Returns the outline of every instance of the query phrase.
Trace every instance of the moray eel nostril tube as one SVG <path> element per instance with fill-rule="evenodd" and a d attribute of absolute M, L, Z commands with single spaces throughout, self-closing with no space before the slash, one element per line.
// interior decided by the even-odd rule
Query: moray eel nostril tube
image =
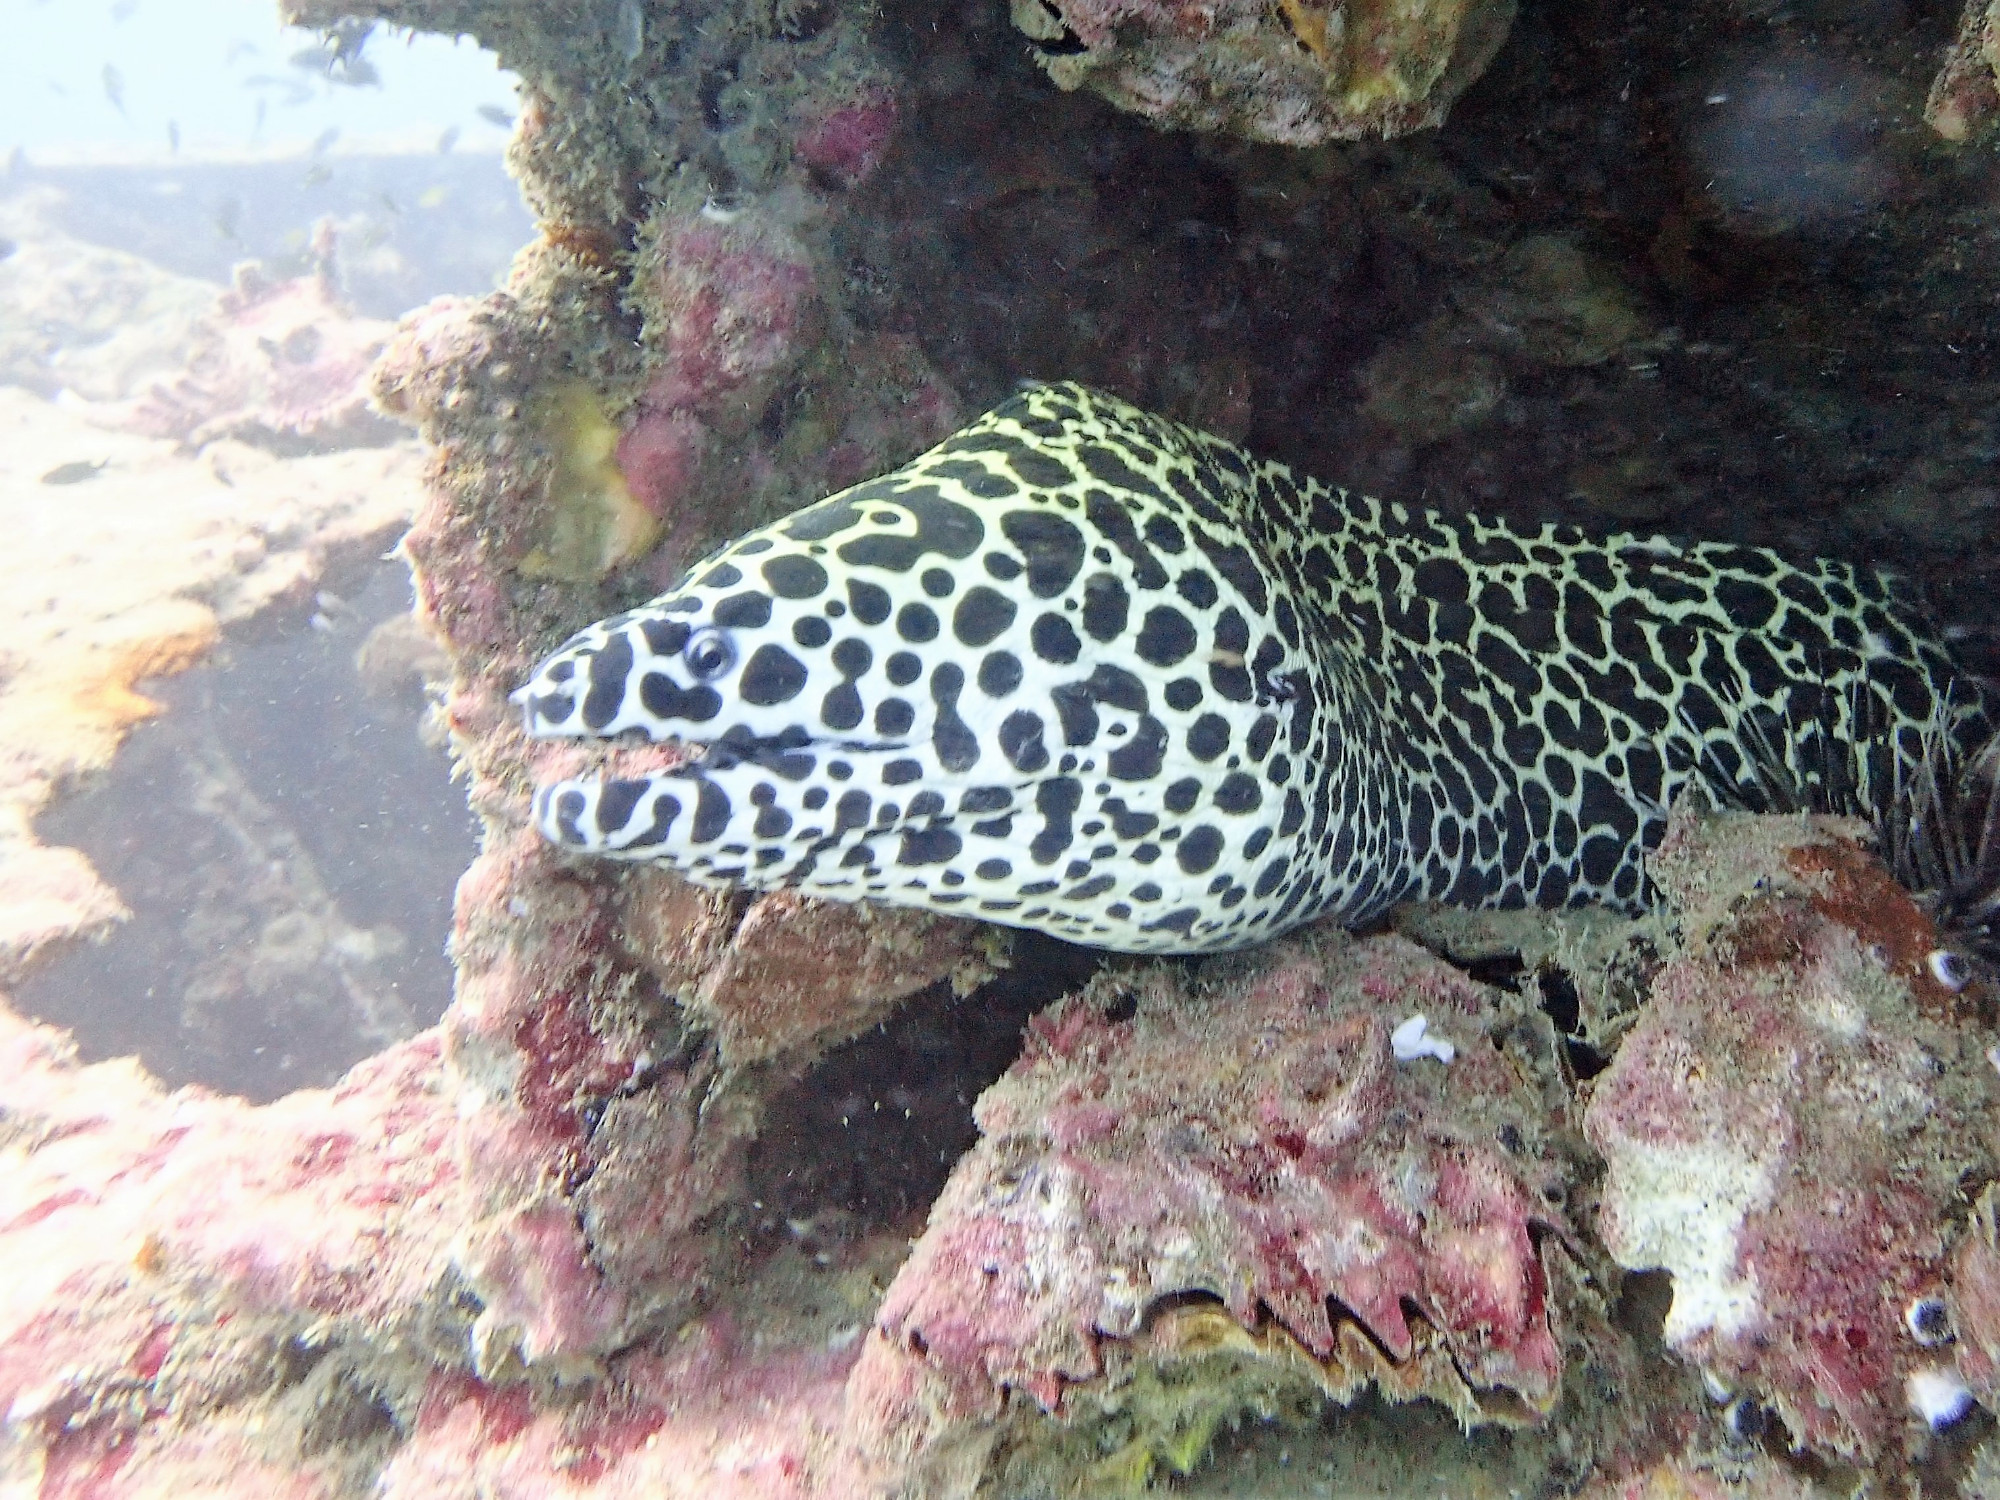
<path fill-rule="evenodd" d="M 675 772 L 640 779 L 559 781 L 537 791 L 534 818 L 546 837 L 585 852 L 670 865 L 694 880 L 933 907 L 1124 951 L 1183 952 L 1234 948 L 1329 913 L 1357 924 L 1410 897 L 1473 905 L 1646 904 L 1642 862 L 1679 790 L 1700 782 L 1723 802 L 1752 802 L 1775 783 L 1831 809 L 1883 815 L 1926 755 L 1981 745 L 1993 733 L 1987 705 L 1893 581 L 1841 562 L 1790 563 L 1765 550 L 1456 519 L 1354 496 L 1092 390 L 1060 383 L 1025 392 L 898 471 L 847 490 L 724 547 L 659 600 L 586 629 L 545 660 L 518 695 L 534 736 L 679 738 L 704 750 Z"/>

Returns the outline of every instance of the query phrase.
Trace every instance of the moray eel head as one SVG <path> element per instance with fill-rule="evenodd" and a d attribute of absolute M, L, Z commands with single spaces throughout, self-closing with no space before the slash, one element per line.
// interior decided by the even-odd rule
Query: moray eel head
<path fill-rule="evenodd" d="M 953 776 L 936 751 L 940 712 L 952 712 L 952 694 L 940 701 L 933 665 L 914 651 L 944 628 L 932 602 L 892 601 L 887 589 L 860 581 L 836 588 L 819 558 L 826 548 L 796 536 L 799 519 L 745 537 L 697 567 L 679 589 L 637 610 L 591 625 L 546 659 L 516 697 L 536 738 L 611 738 L 626 734 L 689 746 L 695 753 L 674 773 L 632 780 L 567 779 L 539 790 L 534 818 L 546 837 L 584 852 L 674 864 L 701 878 L 733 882 L 747 878 L 760 852 L 767 867 L 805 851 L 798 841 L 800 815 L 826 814 L 822 837 L 902 823 L 859 789 L 922 783 L 934 790 Z M 778 859 L 756 846 L 785 841 Z M 885 524 L 872 534 L 885 540 L 895 534 Z"/>
<path fill-rule="evenodd" d="M 1318 896 L 1307 865 L 1291 861 L 1306 820 L 1314 694 L 1295 615 L 1274 620 L 1273 589 L 1241 542 L 1222 489 L 1196 509 L 1146 482 L 1109 446 L 1070 450 L 1095 431 L 1081 410 L 1071 415 L 1069 449 L 1029 427 L 1039 413 L 1018 402 L 900 471 L 826 499 L 723 547 L 665 596 L 585 629 L 545 659 L 517 695 L 532 737 L 605 739 L 629 735 L 689 748 L 672 768 L 634 777 L 574 776 L 537 789 L 533 819 L 546 838 L 583 853 L 666 864 L 694 881 L 928 906 L 1132 951 L 1180 951 L 1238 944 L 1268 923 L 1297 921 Z M 1096 470 L 1130 481 L 1114 491 Z"/>
<path fill-rule="evenodd" d="M 1327 914 L 1356 925 L 1409 898 L 1476 906 L 1648 905 L 1645 864 L 1677 795 L 1695 783 L 1720 802 L 1854 813 L 1900 828 L 1935 749 L 1949 766 L 1986 743 L 1995 715 L 1897 584 L 1865 568 L 1721 543 L 1686 543 L 1440 515 L 1347 493 L 1095 392 L 1059 384 L 1023 393 L 896 472 L 858 485 L 725 546 L 661 599 L 588 628 L 552 654 L 518 696 L 535 737 L 642 738 L 685 746 L 660 769 L 562 779 L 537 791 L 534 819 L 547 838 L 578 851 L 662 863 L 697 881 L 929 907 L 1130 952 L 1197 952 L 1242 946 Z"/>

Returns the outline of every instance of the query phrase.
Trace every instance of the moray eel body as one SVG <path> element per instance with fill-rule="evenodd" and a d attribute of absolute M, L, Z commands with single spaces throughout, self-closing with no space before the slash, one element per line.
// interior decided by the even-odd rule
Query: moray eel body
<path fill-rule="evenodd" d="M 1097 392 L 1061 383 L 1021 394 L 902 469 L 814 504 L 711 555 L 672 593 L 584 630 L 547 659 L 519 694 L 533 736 L 678 738 L 702 749 L 678 771 L 636 780 L 562 780 L 537 791 L 534 819 L 552 841 L 603 856 L 668 864 L 695 881 L 932 907 L 1123 951 L 1188 952 L 1234 948 L 1326 914 L 1357 924 L 1408 898 L 1487 906 L 1645 905 L 1643 862 L 1678 791 L 1701 781 L 1722 801 L 1754 804 L 1776 782 L 1831 810 L 1884 813 L 1925 756 L 1990 735 L 1988 707 L 1892 580 L 1834 561 L 1794 565 L 1767 551 L 1445 517 L 1349 494 Z"/>

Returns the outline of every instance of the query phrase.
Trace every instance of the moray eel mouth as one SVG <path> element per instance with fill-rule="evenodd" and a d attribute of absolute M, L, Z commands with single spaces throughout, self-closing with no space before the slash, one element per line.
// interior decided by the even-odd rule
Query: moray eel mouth
<path fill-rule="evenodd" d="M 668 759 L 632 776 L 609 771 L 563 778 L 536 788 L 531 819 L 546 837 L 569 848 L 614 859 L 664 861 L 709 884 L 739 883 L 782 862 L 761 840 L 790 836 L 789 883 L 804 879 L 824 852 L 863 829 L 872 836 L 896 835 L 914 818 L 936 824 L 942 809 L 934 784 L 928 797 L 912 783 L 939 781 L 939 766 L 912 758 L 913 738 L 837 732 L 782 711 L 799 693 L 797 658 L 766 649 L 774 610 L 737 592 L 718 599 L 696 590 L 590 626 L 557 650 L 513 696 L 531 739 L 645 742 L 662 746 Z M 801 614 L 788 627 L 791 642 L 814 641 L 821 616 Z M 907 786 L 912 794 L 903 806 L 852 789 Z M 853 675 L 868 650 L 851 639 L 835 653 Z M 725 586 L 738 570 L 724 563 L 708 567 L 703 579 Z M 897 723 L 898 708 L 876 704 L 875 724 Z M 823 830 L 799 826 L 809 812 L 826 815 Z M 906 679 L 906 662 L 882 670 Z"/>

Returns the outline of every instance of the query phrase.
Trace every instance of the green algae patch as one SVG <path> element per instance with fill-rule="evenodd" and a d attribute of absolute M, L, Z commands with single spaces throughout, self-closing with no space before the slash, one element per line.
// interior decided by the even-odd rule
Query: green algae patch
<path fill-rule="evenodd" d="M 540 535 L 518 566 L 522 575 L 574 583 L 591 583 L 647 552 L 659 533 L 659 520 L 633 496 L 616 460 L 620 433 L 597 394 L 583 381 L 560 381 L 530 405 L 529 426 L 548 447 L 551 463 L 544 485 L 544 520 Z"/>

